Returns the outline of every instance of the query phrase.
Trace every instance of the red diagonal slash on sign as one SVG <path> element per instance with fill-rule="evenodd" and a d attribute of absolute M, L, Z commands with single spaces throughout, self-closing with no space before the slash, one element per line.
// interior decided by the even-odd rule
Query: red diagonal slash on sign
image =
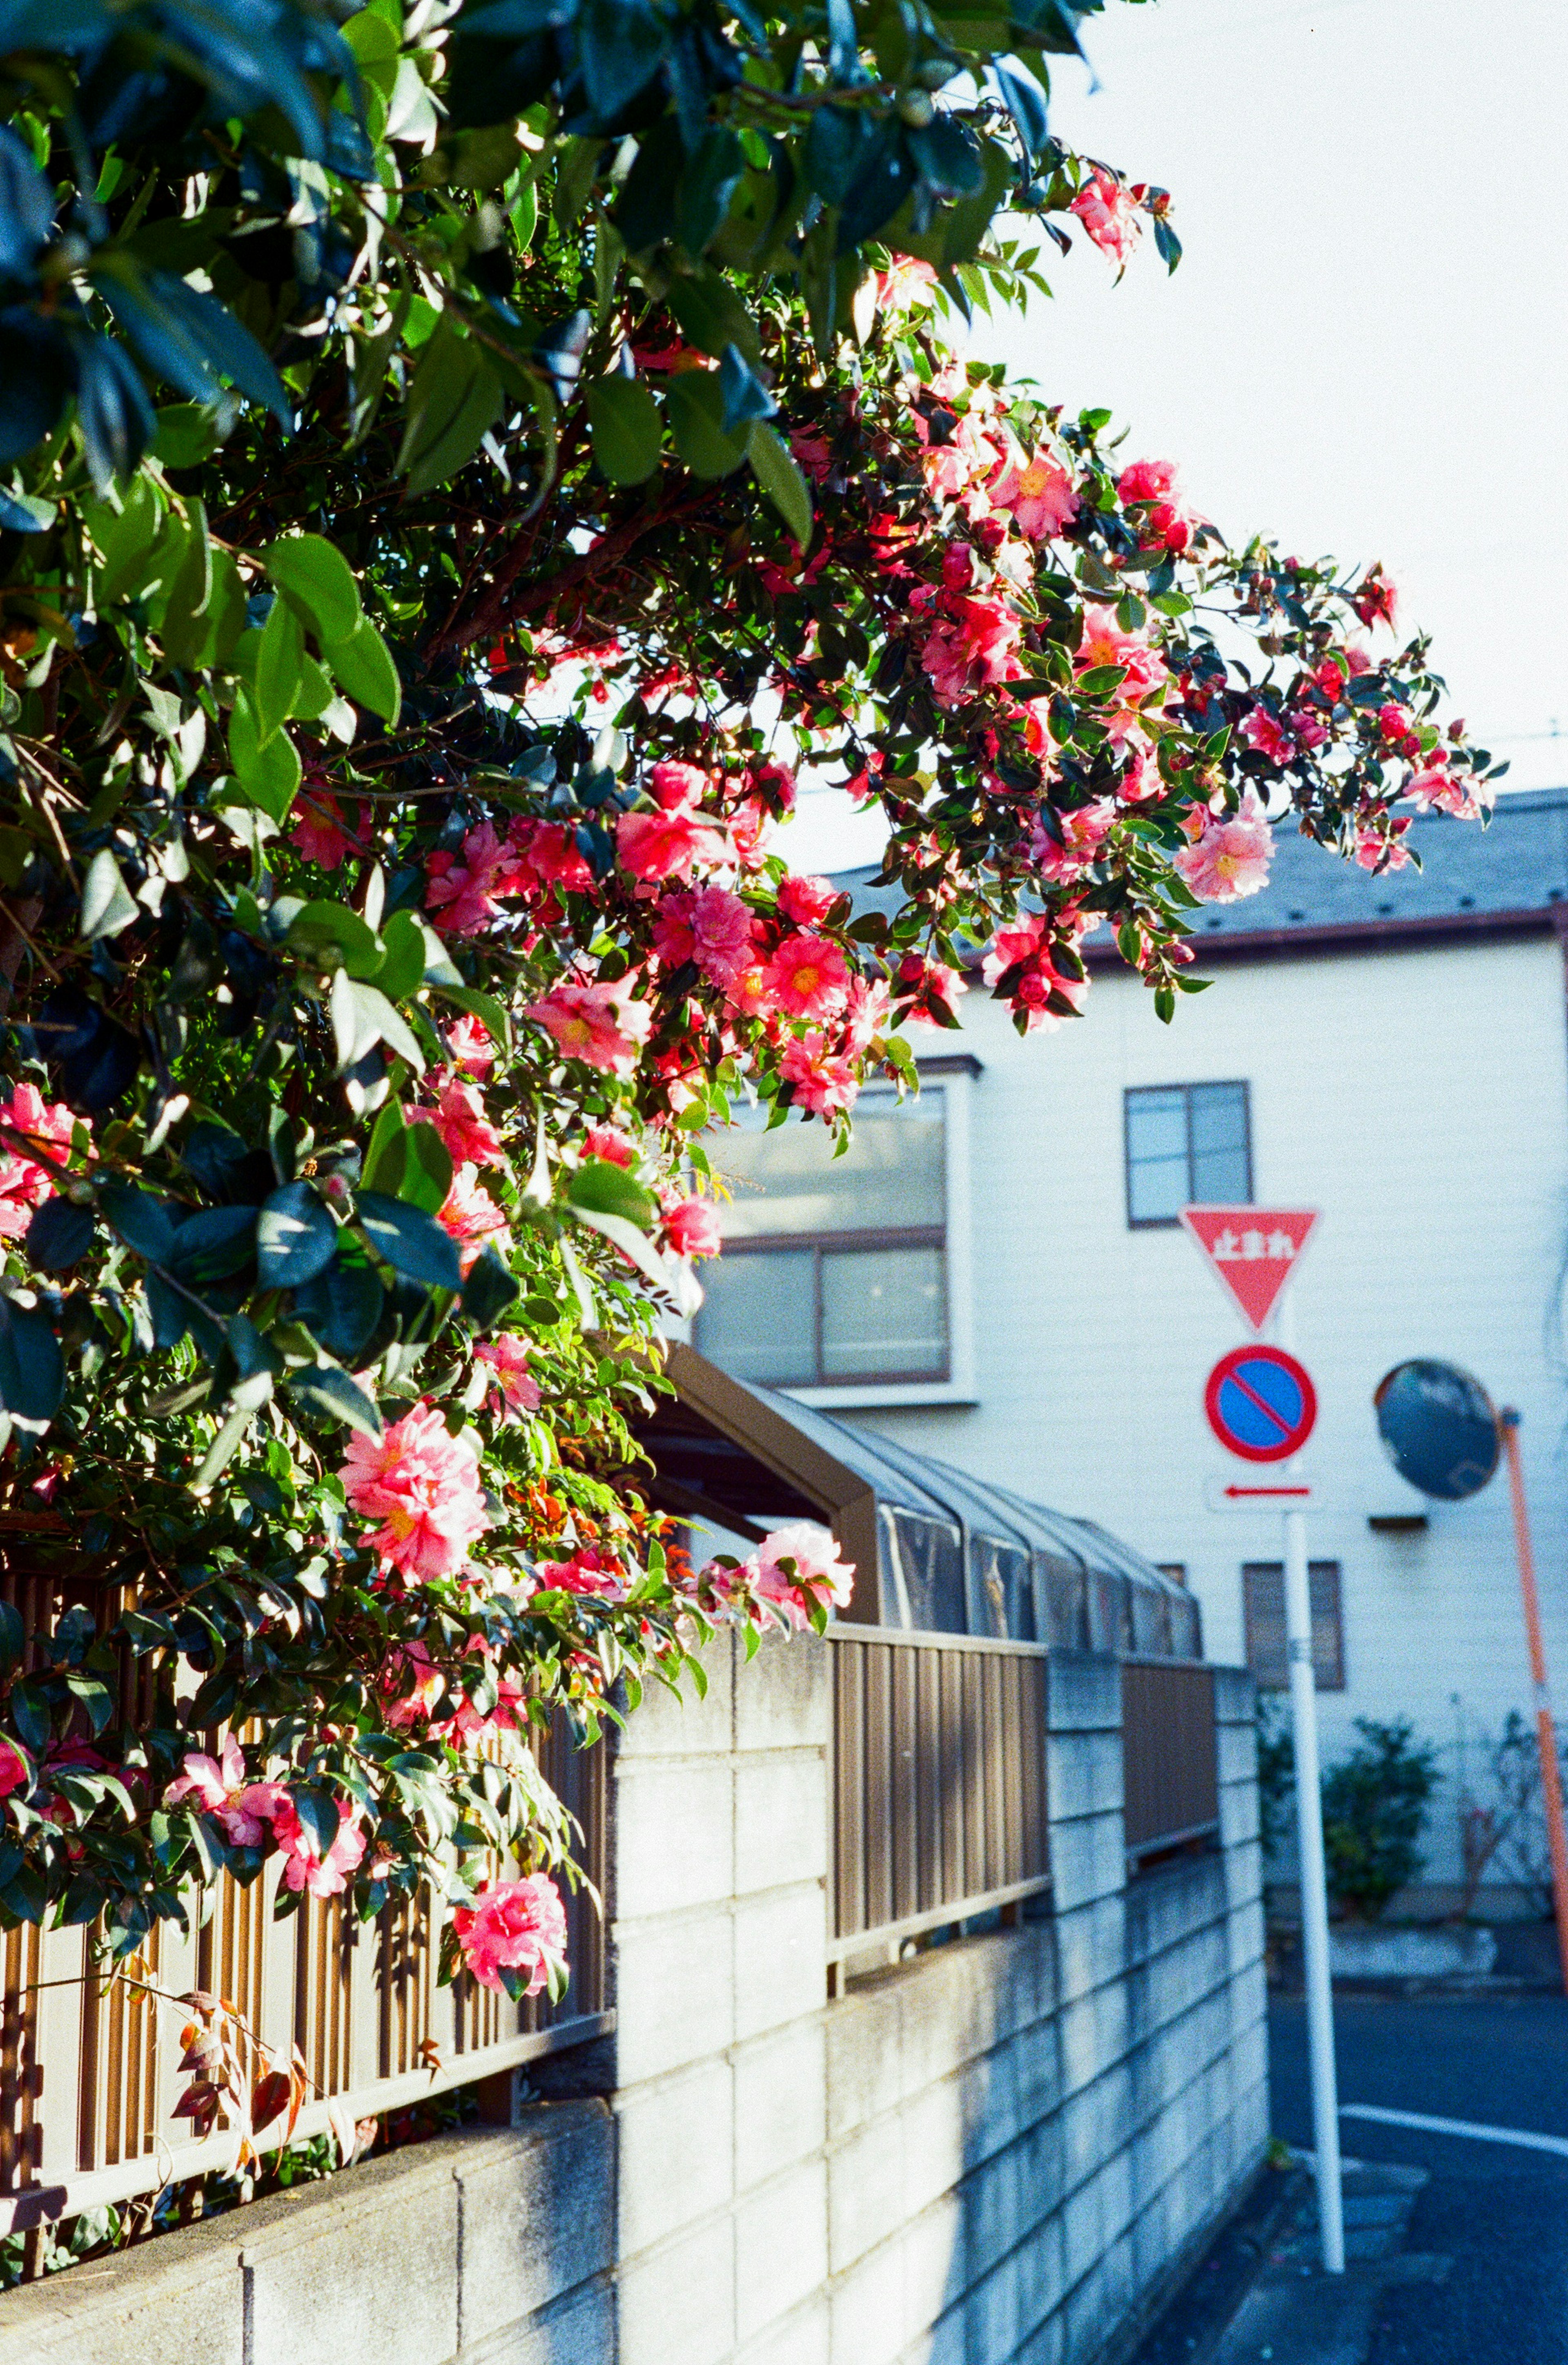
<path fill-rule="evenodd" d="M 1194 1205 L 1182 1211 L 1182 1222 L 1254 1331 L 1261 1331 L 1277 1299 L 1292 1275 L 1317 1220 L 1316 1211 L 1266 1208 L 1245 1205 Z"/>
<path fill-rule="evenodd" d="M 1290 1434 L 1292 1426 L 1265 1398 L 1249 1384 L 1238 1370 L 1232 1369 L 1227 1375 L 1227 1384 L 1242 1394 L 1263 1417 L 1275 1428 L 1282 1439 Z"/>

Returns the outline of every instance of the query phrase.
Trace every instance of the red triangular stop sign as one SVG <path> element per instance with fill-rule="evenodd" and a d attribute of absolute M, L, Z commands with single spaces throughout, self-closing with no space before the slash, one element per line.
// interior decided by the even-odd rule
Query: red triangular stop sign
<path fill-rule="evenodd" d="M 1317 1211 L 1272 1209 L 1252 1205 L 1193 1205 L 1183 1209 L 1181 1219 L 1254 1330 L 1261 1331 L 1275 1303 L 1292 1275 L 1317 1218 Z"/>

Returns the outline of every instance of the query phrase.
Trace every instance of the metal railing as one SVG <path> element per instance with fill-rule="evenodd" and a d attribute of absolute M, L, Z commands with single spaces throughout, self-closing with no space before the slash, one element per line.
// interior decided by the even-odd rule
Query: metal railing
<path fill-rule="evenodd" d="M 1210 1664 L 1128 1658 L 1121 1664 L 1125 1844 L 1131 1864 L 1217 1832 L 1218 1804 L 1215 1672 Z"/>
<path fill-rule="evenodd" d="M 463 1976 L 445 1990 L 436 1986 L 441 1926 L 428 1911 L 389 1907 L 374 1924 L 359 1924 L 337 1900 L 310 1900 L 282 1923 L 272 1918 L 278 1874 L 275 1858 L 248 1889 L 223 1874 L 212 1887 L 207 1919 L 194 1937 L 165 1922 L 140 1949 L 148 1984 L 174 1995 L 201 1989 L 223 1998 L 267 2046 L 301 2047 L 312 2089 L 294 2131 L 297 2139 L 325 2131 L 334 2100 L 357 2120 L 407 2105 L 606 2032 L 604 1942 L 598 1911 L 587 1892 L 565 1888 L 571 1985 L 558 2006 L 539 1998 L 520 2006 Z M 0 1935 L 0 2232 L 31 2227 L 224 2167 L 234 2154 L 231 2135 L 191 2139 L 188 2122 L 175 2117 L 182 2012 L 93 1972 L 90 1932 L 28 1926 Z M 602 1891 L 607 1851 L 604 1744 L 579 1752 L 561 1721 L 534 1744 L 542 1770 L 583 1828 L 579 1860 Z"/>
<path fill-rule="evenodd" d="M 905 1938 L 1001 1907 L 1014 1907 L 1049 1886 L 1046 1771 L 1047 1652 L 1041 1647 L 959 1635 L 832 1626 L 834 1693 L 830 1812 L 830 1980 L 846 1958 L 895 1951 Z"/>

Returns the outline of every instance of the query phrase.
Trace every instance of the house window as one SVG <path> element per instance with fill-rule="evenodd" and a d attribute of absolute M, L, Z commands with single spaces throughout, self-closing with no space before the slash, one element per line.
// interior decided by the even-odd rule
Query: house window
<path fill-rule="evenodd" d="M 1248 1084 L 1239 1081 L 1131 1089 L 1124 1093 L 1127 1217 L 1129 1227 L 1175 1225 L 1188 1204 L 1237 1205 L 1250 1203 L 1253 1195 Z"/>
<path fill-rule="evenodd" d="M 706 1300 L 696 1321 L 695 1341 L 700 1351 L 737 1378 L 759 1384 L 826 1388 L 946 1381 L 951 1373 L 947 1215 L 948 1106 L 945 1087 L 927 1083 L 917 1097 L 901 1103 L 889 1093 L 865 1093 L 857 1106 L 851 1147 L 839 1158 L 824 1126 L 795 1118 L 768 1128 L 766 1110 L 745 1112 L 738 1125 L 709 1141 L 713 1167 L 733 1195 L 719 1208 L 724 1251 L 703 1273 Z"/>
<path fill-rule="evenodd" d="M 1260 1689 L 1287 1689 L 1289 1681 L 1286 1644 L 1282 1563 L 1270 1562 L 1244 1564 L 1243 1577 L 1247 1662 Z M 1345 1689 L 1345 1674 L 1339 1563 L 1316 1560 L 1308 1565 L 1314 1669 L 1317 1691 Z"/>

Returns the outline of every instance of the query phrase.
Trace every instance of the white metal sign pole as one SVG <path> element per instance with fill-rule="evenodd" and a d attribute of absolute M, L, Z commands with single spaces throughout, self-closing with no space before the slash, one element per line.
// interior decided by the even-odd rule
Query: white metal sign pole
<path fill-rule="evenodd" d="M 1305 1511 L 1293 1508 L 1282 1512 L 1285 1622 L 1294 1740 L 1305 1978 L 1316 2151 L 1316 2174 L 1323 2265 L 1331 2275 L 1344 2271 L 1344 2239 L 1326 1879 Z M 1294 1352 L 1294 1323 L 1288 1293 L 1276 1317 L 1280 1345 Z M 1293 1474 L 1300 1472 L 1299 1455 L 1287 1465 Z"/>

